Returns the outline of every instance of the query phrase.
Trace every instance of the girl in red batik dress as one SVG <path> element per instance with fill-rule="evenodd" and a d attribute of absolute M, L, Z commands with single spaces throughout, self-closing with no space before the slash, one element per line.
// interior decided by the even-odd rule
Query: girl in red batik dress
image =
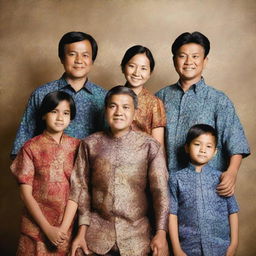
<path fill-rule="evenodd" d="M 52 255 L 62 256 L 67 255 L 70 246 L 71 234 L 71 229 L 66 230 L 61 224 L 69 194 L 70 186 L 70 177 L 72 170 L 79 143 L 79 140 L 68 136 L 63 133 L 64 130 L 74 118 L 76 113 L 75 103 L 70 95 L 64 92 L 56 91 L 46 95 L 42 102 L 38 115 L 38 128 L 42 133 L 26 142 L 10 167 L 20 186 L 20 194 L 25 206 L 21 221 L 21 234 L 17 251 L 17 255 L 31 256 Z"/>

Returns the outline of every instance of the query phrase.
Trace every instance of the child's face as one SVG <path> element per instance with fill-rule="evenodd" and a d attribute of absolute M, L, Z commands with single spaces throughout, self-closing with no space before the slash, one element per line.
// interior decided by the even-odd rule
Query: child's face
<path fill-rule="evenodd" d="M 61 101 L 55 109 L 50 112 L 49 112 L 43 116 L 43 120 L 45 120 L 46 124 L 46 130 L 51 133 L 62 133 L 67 126 L 69 125 L 70 121 L 70 106 L 68 101 L 64 100 L 62 101 Z"/>
<path fill-rule="evenodd" d="M 202 166 L 209 162 L 213 157 L 216 153 L 216 144 L 215 137 L 208 133 L 207 134 L 203 134 L 191 141 L 191 143 L 185 147 L 187 153 L 189 154 L 191 162 L 196 165 L 201 166 Z"/>
<path fill-rule="evenodd" d="M 135 111 L 134 103 L 132 97 L 128 95 L 124 94 L 119 94 L 121 95 L 114 95 L 110 98 L 106 107 L 105 112 L 106 119 L 108 123 L 113 134 L 113 135 L 117 136 L 121 136 L 125 134 L 129 129 L 134 117 Z"/>
<path fill-rule="evenodd" d="M 131 58 L 125 66 L 124 73 L 126 79 L 131 87 L 134 88 L 142 87 L 147 81 L 150 77 L 151 72 L 150 69 L 150 62 L 148 58 L 145 53 L 141 54 L 137 54 Z"/>

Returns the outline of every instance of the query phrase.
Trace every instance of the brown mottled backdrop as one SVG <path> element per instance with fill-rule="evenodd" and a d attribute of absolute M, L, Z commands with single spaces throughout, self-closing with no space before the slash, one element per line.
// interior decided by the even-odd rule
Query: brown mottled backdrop
<path fill-rule="evenodd" d="M 0 255 L 15 255 L 16 246 L 19 233 L 19 218 L 22 205 L 19 198 L 18 189 L 9 171 L 9 153 L 22 114 L 30 94 L 37 86 L 60 77 L 63 70 L 57 55 L 57 45 L 60 38 L 66 31 L 84 31 L 94 35 L 99 45 L 99 53 L 89 79 L 106 88 L 123 83 L 124 79 L 119 67 L 120 61 L 126 49 L 135 44 L 141 44 L 151 48 L 156 60 L 156 69 L 147 85 L 150 90 L 154 92 L 171 83 L 176 82 L 177 77 L 172 64 L 170 49 L 171 43 L 181 33 L 187 31 L 191 32 L 197 30 L 207 35 L 211 42 L 211 47 L 208 66 L 204 73 L 207 83 L 225 92 L 231 98 L 235 105 L 248 137 L 252 151 L 252 155 L 243 161 L 237 183 L 236 194 L 240 204 L 240 242 L 237 256 L 251 256 L 256 255 L 256 243 L 255 239 L 256 225 L 256 175 L 254 155 L 256 143 L 256 100 L 256 0 L 153 0 L 11 0 L 0 0 L 0 98 L 0 114 L 1 146 L 0 158 L 1 162 L 0 197 Z"/>

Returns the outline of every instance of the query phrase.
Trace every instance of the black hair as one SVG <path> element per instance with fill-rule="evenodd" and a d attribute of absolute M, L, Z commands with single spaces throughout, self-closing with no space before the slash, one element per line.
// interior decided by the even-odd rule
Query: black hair
<path fill-rule="evenodd" d="M 198 137 L 203 134 L 211 134 L 215 139 L 215 144 L 217 147 L 218 139 L 218 135 L 216 129 L 209 125 L 205 124 L 197 124 L 193 126 L 189 129 L 189 130 L 187 135 L 185 144 L 189 146 L 192 141 Z"/>
<path fill-rule="evenodd" d="M 60 59 L 60 60 L 64 60 L 65 54 L 65 46 L 66 44 L 70 44 L 76 42 L 87 40 L 90 42 L 92 49 L 92 61 L 95 61 L 97 54 L 98 48 L 96 40 L 90 35 L 83 32 L 78 32 L 72 31 L 74 32 L 69 32 L 63 35 L 60 41 L 59 42 L 58 51 L 58 55 Z"/>
<path fill-rule="evenodd" d="M 155 62 L 152 54 L 150 50 L 146 47 L 140 45 L 137 45 L 130 47 L 125 53 L 121 62 L 121 67 L 123 72 L 124 72 L 125 66 L 129 61 L 131 58 L 138 54 L 144 54 L 144 52 L 149 60 L 150 64 L 150 72 L 153 72 L 155 64 Z"/>
<path fill-rule="evenodd" d="M 206 36 L 201 33 L 196 31 L 192 33 L 186 32 L 177 37 L 172 45 L 172 51 L 173 57 L 175 56 L 180 47 L 186 44 L 191 43 L 195 43 L 201 45 L 204 49 L 204 58 L 206 58 L 210 50 L 210 42 Z"/>
<path fill-rule="evenodd" d="M 130 95 L 128 96 L 132 97 L 135 109 L 137 109 L 138 105 L 138 98 L 134 91 L 131 89 L 127 87 L 120 85 L 114 87 L 109 90 L 105 97 L 105 108 L 106 108 L 110 99 L 113 95 L 121 95 L 119 94 Z"/>
<path fill-rule="evenodd" d="M 46 124 L 43 118 L 44 115 L 50 112 L 56 108 L 60 102 L 65 100 L 69 103 L 70 107 L 70 119 L 72 120 L 75 118 L 76 114 L 76 108 L 75 103 L 72 97 L 72 96 L 65 92 L 61 91 L 55 91 L 47 94 L 44 98 L 37 112 L 37 117 L 36 124 L 37 122 L 36 129 L 36 135 L 41 134 L 45 129 L 46 128 Z"/>

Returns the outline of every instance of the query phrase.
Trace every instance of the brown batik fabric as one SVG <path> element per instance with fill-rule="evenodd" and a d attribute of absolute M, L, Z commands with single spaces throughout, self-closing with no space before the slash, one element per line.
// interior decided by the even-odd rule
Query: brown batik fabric
<path fill-rule="evenodd" d="M 151 228 L 147 217 L 148 201 L 146 189 L 149 185 L 152 196 L 157 230 L 161 229 L 166 230 L 169 204 L 167 183 L 168 177 L 165 159 L 160 144 L 151 137 L 143 133 L 138 133 L 134 131 L 130 131 L 125 135 L 119 138 L 113 137 L 110 133 L 100 132 L 92 135 L 83 140 L 80 146 L 74 172 L 71 178 L 71 192 L 70 199 L 78 202 L 79 218 L 79 224 L 89 225 L 86 235 L 86 240 L 89 248 L 94 252 L 98 254 L 105 254 L 113 247 L 116 242 L 122 256 L 127 256 L 146 255 L 150 250 L 150 246 Z"/>
<path fill-rule="evenodd" d="M 134 120 L 132 124 L 132 130 L 146 132 L 146 133 L 151 135 L 154 128 L 163 127 L 167 126 L 166 125 L 166 116 L 164 106 L 161 100 L 152 94 L 145 88 L 143 88 L 141 92 L 138 95 L 138 108 L 136 112 Z"/>

